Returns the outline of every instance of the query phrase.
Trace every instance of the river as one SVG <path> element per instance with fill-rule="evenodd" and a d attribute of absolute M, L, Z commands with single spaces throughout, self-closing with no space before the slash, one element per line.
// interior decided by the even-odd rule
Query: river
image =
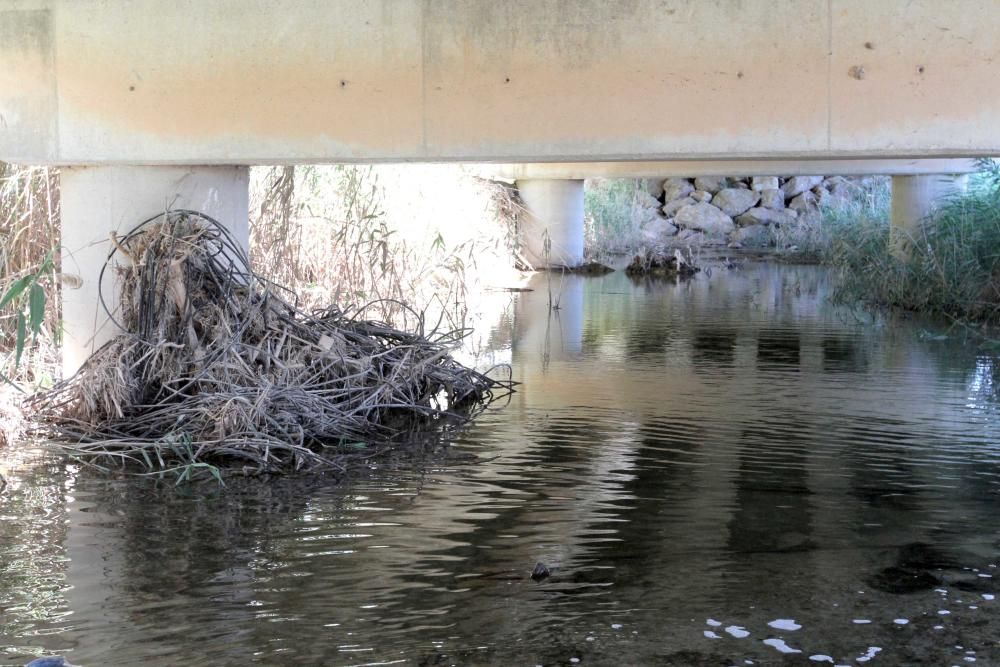
<path fill-rule="evenodd" d="M 1000 562 L 1000 358 L 957 332 L 916 318 L 876 316 L 830 303 L 831 280 L 822 268 L 749 263 L 733 270 L 718 266 L 685 283 L 631 281 L 620 272 L 599 278 L 534 277 L 534 291 L 512 295 L 503 316 L 480 333 L 479 360 L 511 363 L 519 392 L 455 436 L 445 451 L 382 462 L 343 485 L 324 478 L 290 478 L 181 485 L 144 478 L 110 478 L 26 449 L 2 452 L 10 483 L 0 495 L 0 665 L 21 665 L 37 655 L 62 653 L 79 665 L 354 665 L 359 664 L 458 665 L 1000 665 L 1000 602 L 995 600 Z M 530 576 L 538 562 L 550 575 L 536 582 Z M 549 310 L 549 279 L 558 310 Z"/>

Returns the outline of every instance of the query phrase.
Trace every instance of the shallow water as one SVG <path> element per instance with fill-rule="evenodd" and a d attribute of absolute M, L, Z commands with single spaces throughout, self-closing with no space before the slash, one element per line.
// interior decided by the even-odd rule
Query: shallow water
<path fill-rule="evenodd" d="M 552 282 L 561 308 L 548 317 L 546 276 L 536 277 L 535 292 L 516 294 L 501 321 L 486 332 L 483 357 L 510 362 L 522 385 L 512 401 L 454 438 L 449 452 L 404 465 L 383 465 L 345 486 L 314 478 L 182 487 L 146 479 L 109 480 L 48 458 L 8 460 L 10 483 L 0 497 L 0 665 L 18 665 L 39 654 L 62 653 L 86 667 L 109 664 L 400 664 L 933 665 L 1000 664 L 1000 602 L 995 600 L 1000 552 L 1000 409 L 997 400 L 1000 359 L 932 326 L 910 320 L 889 322 L 829 305 L 829 280 L 818 268 L 757 265 L 704 275 L 686 284 L 634 284 L 622 275 Z M 552 576 L 536 583 L 529 576 L 537 561 L 547 564 Z M 469 465 L 458 453 L 473 452 L 483 460 Z"/>

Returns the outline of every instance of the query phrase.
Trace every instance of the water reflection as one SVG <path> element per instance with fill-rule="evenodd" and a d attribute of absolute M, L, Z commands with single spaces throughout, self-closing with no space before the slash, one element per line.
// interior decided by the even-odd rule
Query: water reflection
<path fill-rule="evenodd" d="M 68 652 L 78 664 L 129 663 L 389 664 L 624 664 L 802 664 L 807 655 L 823 654 L 849 665 L 876 649 L 882 664 L 999 664 L 994 574 L 1000 561 L 1000 532 L 994 520 L 1000 495 L 1000 434 L 996 358 L 962 341 L 920 335 L 927 323 L 874 322 L 829 305 L 826 274 L 815 268 L 753 266 L 677 283 L 630 282 L 620 275 L 552 282 L 557 309 L 550 309 L 546 276 L 515 300 L 494 328 L 479 333 L 491 360 L 508 358 L 522 386 L 506 409 L 491 413 L 455 438 L 452 449 L 477 453 L 484 460 L 468 466 L 446 451 L 421 462 L 385 462 L 345 487 L 314 479 L 233 482 L 226 490 L 177 488 L 148 480 L 107 480 L 58 464 L 13 469 L 14 489 L 0 496 L 0 664 L 19 664 L 38 651 Z M 538 560 L 550 565 L 552 576 L 538 583 L 527 577 Z M 805 652 L 783 657 L 781 646 Z"/>

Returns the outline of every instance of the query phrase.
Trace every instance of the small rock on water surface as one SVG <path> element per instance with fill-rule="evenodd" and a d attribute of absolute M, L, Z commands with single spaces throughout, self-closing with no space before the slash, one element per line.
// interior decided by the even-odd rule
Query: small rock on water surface
<path fill-rule="evenodd" d="M 543 562 L 537 562 L 531 574 L 531 578 L 536 581 L 540 581 L 549 577 L 551 573 L 548 567 Z"/>

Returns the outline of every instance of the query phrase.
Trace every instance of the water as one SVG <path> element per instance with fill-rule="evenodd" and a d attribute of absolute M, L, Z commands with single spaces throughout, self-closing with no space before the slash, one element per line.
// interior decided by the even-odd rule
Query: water
<path fill-rule="evenodd" d="M 687 284 L 633 284 L 621 274 L 552 283 L 561 308 L 548 318 L 546 279 L 539 276 L 533 292 L 515 295 L 505 316 L 488 333 L 485 354 L 511 363 L 522 386 L 510 403 L 455 438 L 449 451 L 410 464 L 382 465 L 344 487 L 316 478 L 184 487 L 144 479 L 110 480 L 45 457 L 17 462 L 7 451 L 10 485 L 0 497 L 0 664 L 18 665 L 41 653 L 64 653 L 86 667 L 109 664 L 390 664 L 933 665 L 1000 664 L 1000 585 L 1000 417 L 997 396 L 998 358 L 920 321 L 884 321 L 829 305 L 829 281 L 820 269 L 761 265 L 703 275 Z M 537 561 L 548 565 L 552 576 L 536 583 L 529 576 Z"/>

